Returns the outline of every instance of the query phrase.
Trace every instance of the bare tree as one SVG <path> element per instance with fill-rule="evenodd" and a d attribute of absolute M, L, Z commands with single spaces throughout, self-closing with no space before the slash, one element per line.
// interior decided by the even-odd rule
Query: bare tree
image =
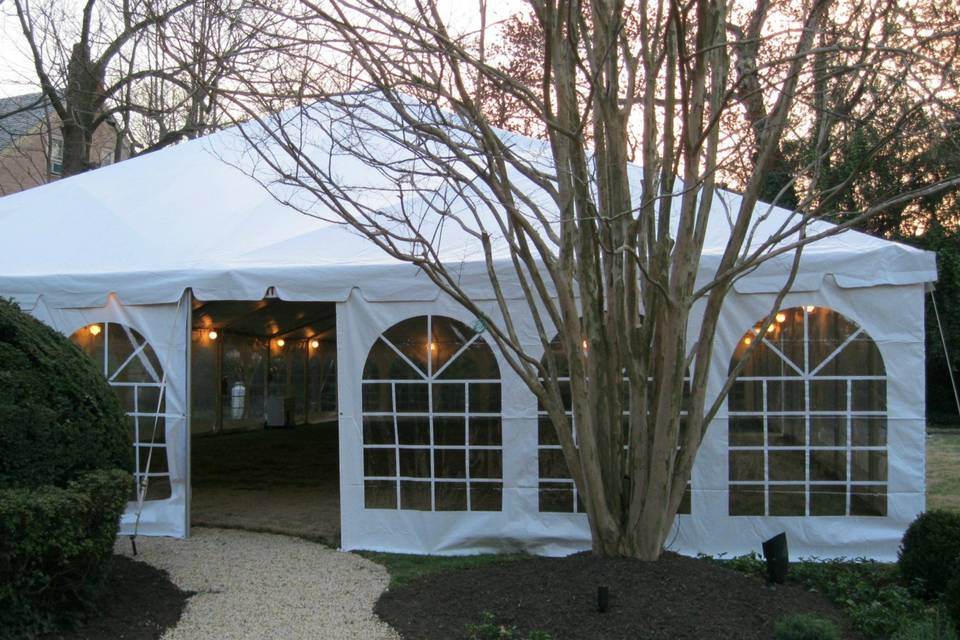
<path fill-rule="evenodd" d="M 250 83 L 247 93 L 265 95 L 260 109 L 246 112 L 259 125 L 243 127 L 270 173 L 277 196 L 315 216 L 317 200 L 393 257 L 418 266 L 447 294 L 482 319 L 507 361 L 541 403 L 555 427 L 568 468 L 585 504 L 595 553 L 657 559 L 684 494 L 698 447 L 738 371 L 734 370 L 716 397 L 706 395 L 720 310 L 735 280 L 775 256 L 791 256 L 793 270 L 760 330 L 765 332 L 799 268 L 802 247 L 899 203 L 960 184 L 957 175 L 851 213 L 838 227 L 809 226 L 823 212 L 809 195 L 797 199 L 797 212 L 767 237 L 752 236 L 767 210 L 758 200 L 776 160 L 780 139 L 815 86 L 811 61 L 825 44 L 820 35 L 831 0 L 812 0 L 790 25 L 752 28 L 751 34 L 775 32 L 781 56 L 755 69 L 772 88 L 764 93 L 766 114 L 754 123 L 753 166 L 739 198 L 730 198 L 717 189 L 717 174 L 725 139 L 722 116 L 745 99 L 741 89 L 755 70 L 730 75 L 730 54 L 743 44 L 728 39 L 729 6 L 720 0 L 615 1 L 530 0 L 543 46 L 539 54 L 541 86 L 531 87 L 479 53 L 476 32 L 449 24 L 434 1 L 348 0 L 329 2 L 302 0 L 276 9 L 286 24 L 275 36 L 288 42 L 289 67 L 305 70 L 299 81 L 268 88 Z M 454 231 L 472 238 L 497 301 L 497 314 L 487 313 L 460 280 L 461 266 L 441 259 L 444 234 Z M 494 128 L 477 94 L 502 91 L 543 125 L 547 141 L 539 150 Z M 705 273 L 702 258 L 710 215 L 728 205 L 729 237 L 715 266 Z M 379 180 L 378 188 L 366 190 L 338 172 L 339 156 L 361 160 Z M 834 71 L 853 83 L 885 58 L 871 49 L 859 66 Z M 517 329 L 520 316 L 533 317 L 540 345 L 531 349 Z M 631 118 L 636 118 L 639 170 L 631 169 L 627 139 Z M 303 100 L 320 102 L 277 116 L 257 115 L 277 106 Z M 818 193 L 816 162 L 808 163 L 802 176 L 806 194 Z M 569 371 L 573 419 L 566 416 L 559 372 Z M 504 278 L 520 287 L 524 303 L 509 298 Z M 639 39 L 624 36 L 627 22 L 635 21 Z M 354 88 L 349 95 L 332 95 L 330 86 Z M 629 429 L 620 428 L 624 409 L 629 409 Z M 322 131 L 324 141 L 311 140 L 309 131 Z"/>
<path fill-rule="evenodd" d="M 209 132 L 221 124 L 218 102 L 222 79 L 231 74 L 253 74 L 264 49 L 259 37 L 272 13 L 255 11 L 252 1 L 241 0 L 91 0 L 75 5 L 54 0 L 13 0 L 15 8 L 44 98 L 61 123 L 63 146 L 63 176 L 73 175 L 97 165 L 97 159 L 90 158 L 90 146 L 95 130 L 107 121 L 115 124 L 120 134 L 116 145 L 131 144 L 146 152 Z"/>

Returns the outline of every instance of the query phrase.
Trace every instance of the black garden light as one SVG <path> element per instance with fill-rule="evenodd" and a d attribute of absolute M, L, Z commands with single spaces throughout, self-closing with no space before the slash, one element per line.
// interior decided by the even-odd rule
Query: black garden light
<path fill-rule="evenodd" d="M 598 586 L 597 597 L 597 605 L 599 613 L 604 613 L 608 610 L 609 604 L 609 587 L 605 585 Z"/>
<path fill-rule="evenodd" d="M 783 532 L 762 543 L 763 554 L 767 564 L 768 576 L 768 582 L 776 584 L 783 584 L 786 579 L 789 567 L 789 557 L 786 533 Z"/>

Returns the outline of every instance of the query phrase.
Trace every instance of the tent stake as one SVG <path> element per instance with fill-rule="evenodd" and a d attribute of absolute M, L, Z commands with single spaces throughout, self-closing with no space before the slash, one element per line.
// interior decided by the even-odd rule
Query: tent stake
<path fill-rule="evenodd" d="M 132 552 L 133 556 L 137 556 L 136 537 L 135 535 L 131 535 L 129 536 L 132 548 Z"/>
<path fill-rule="evenodd" d="M 940 335 L 946 361 L 949 376 L 959 416 L 960 414 L 960 395 L 958 395 L 957 387 L 954 377 L 953 370 L 942 325 L 935 298 L 934 291 L 931 290 L 930 294 Z"/>

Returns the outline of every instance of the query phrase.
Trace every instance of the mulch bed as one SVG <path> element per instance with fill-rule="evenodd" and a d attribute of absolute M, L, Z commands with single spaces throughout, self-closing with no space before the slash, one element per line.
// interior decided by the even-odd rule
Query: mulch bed
<path fill-rule="evenodd" d="M 809 612 L 836 621 L 847 638 L 856 638 L 841 611 L 822 596 L 791 586 L 768 587 L 762 580 L 721 567 L 709 562 L 666 553 L 658 562 L 603 558 L 583 554 L 564 558 L 540 558 L 488 565 L 466 570 L 423 577 L 384 593 L 376 606 L 376 614 L 399 631 L 405 640 L 455 640 L 464 637 L 465 625 L 480 623 L 484 611 L 494 614 L 497 624 L 514 625 L 521 631 L 545 630 L 555 640 L 580 639 L 771 639 L 776 622 L 792 613 Z M 610 592 L 608 612 L 600 613 L 597 608 L 597 588 L 605 584 Z"/>
<path fill-rule="evenodd" d="M 156 640 L 168 629 L 176 625 L 192 593 L 181 590 L 171 582 L 166 572 L 124 556 L 114 555 L 111 573 L 105 591 L 99 615 L 74 632 L 48 634 L 41 636 L 42 640 Z"/>

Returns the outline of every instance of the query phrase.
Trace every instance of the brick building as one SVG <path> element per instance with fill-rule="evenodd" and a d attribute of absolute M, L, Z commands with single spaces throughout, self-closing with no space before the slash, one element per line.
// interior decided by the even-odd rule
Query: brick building
<path fill-rule="evenodd" d="M 63 145 L 58 114 L 40 92 L 4 98 L 0 98 L 0 196 L 6 195 L 59 179 L 62 173 Z M 118 144 L 118 133 L 112 123 L 108 121 L 99 127 L 93 137 L 93 146 L 90 157 L 92 163 L 102 166 L 130 156 L 129 144 Z"/>

